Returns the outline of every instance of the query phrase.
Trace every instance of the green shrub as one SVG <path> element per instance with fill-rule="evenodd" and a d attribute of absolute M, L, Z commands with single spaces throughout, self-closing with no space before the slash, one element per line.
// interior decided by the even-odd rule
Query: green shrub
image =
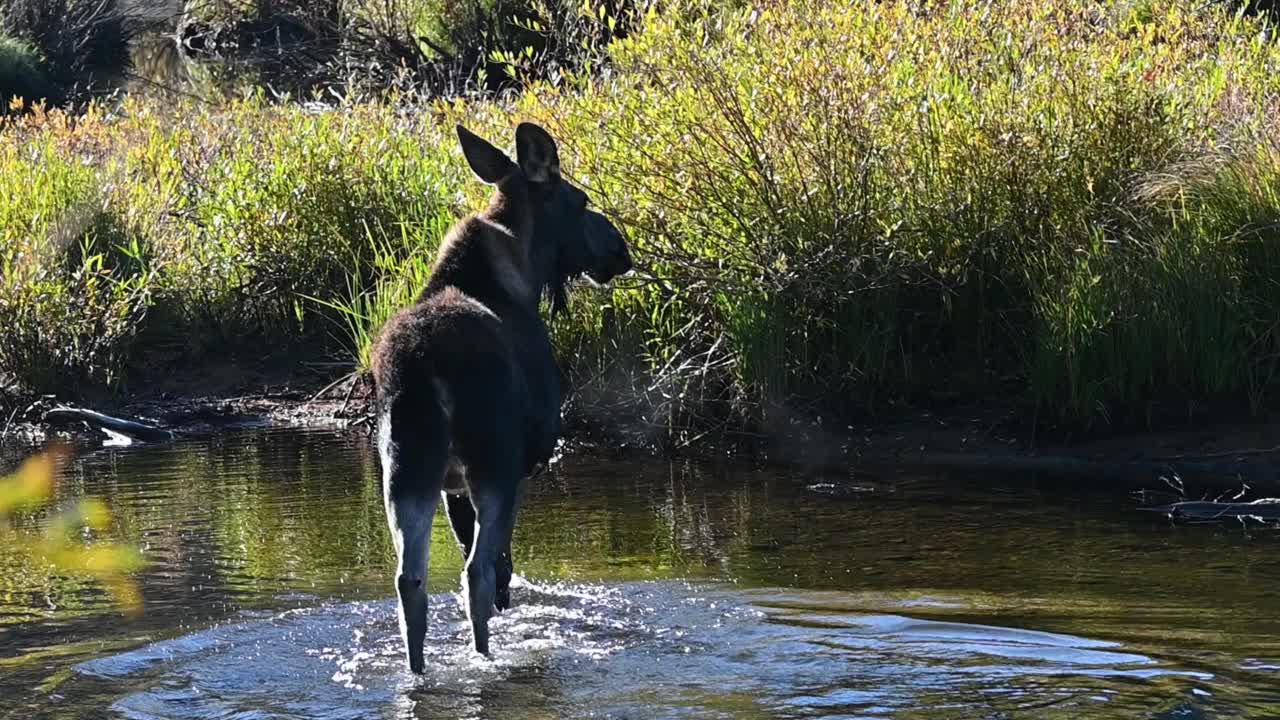
<path fill-rule="evenodd" d="M 92 110 L 72 121 L 58 113 L 29 117 L 4 130 L 15 142 L 7 146 L 0 190 L 0 220 L 4 221 L 7 316 L 21 329 L 8 335 L 2 367 L 32 387 L 49 388 L 47 362 L 34 355 L 56 346 L 63 361 L 111 370 L 82 373 L 101 383 L 118 380 L 120 366 L 131 346 L 177 348 L 190 360 L 268 348 L 281 353 L 324 338 L 336 317 L 329 308 L 355 290 L 387 285 L 386 277 L 415 258 L 430 257 L 457 200 L 462 168 L 440 136 L 453 130 L 404 118 L 386 106 L 349 107 L 315 114 L 250 98 L 220 109 L 185 105 L 176 111 L 129 100 L 110 117 Z M 51 338 L 54 331 L 76 337 L 94 337 L 117 350 L 90 352 L 81 341 Z"/>
<path fill-rule="evenodd" d="M 184 345 L 285 348 L 331 328 L 362 362 L 379 323 L 417 293 L 443 228 L 487 193 L 460 161 L 451 125 L 460 118 L 489 138 L 508 138 L 517 119 L 539 119 L 560 139 L 565 168 L 626 230 L 642 272 L 610 292 L 580 292 L 553 331 L 579 410 L 669 432 L 734 423 L 776 428 L 798 416 L 846 419 L 891 406 L 1018 400 L 1041 419 L 1074 423 L 1163 421 L 1208 407 L 1257 411 L 1273 403 L 1280 352 L 1276 235 L 1280 170 L 1276 125 L 1280 52 L 1260 23 L 1188 1 L 1168 3 L 963 0 L 946 4 L 777 2 L 753 8 L 689 0 L 644 15 L 644 31 L 612 42 L 607 67 L 529 82 L 523 92 L 503 99 L 430 104 L 352 103 L 323 109 L 240 98 L 223 107 L 127 102 L 108 119 L 94 114 L 74 124 L 38 118 L 4 129 L 13 167 L 43 167 L 45 154 L 61 158 L 48 200 L 30 198 L 18 171 L 0 175 L 0 193 L 20 193 L 12 204 L 58 217 L 86 196 L 107 207 L 91 248 L 118 277 L 146 276 L 151 302 L 139 344 L 181 334 Z M 11 236 L 31 245 L 49 232 L 32 224 Z"/>
<path fill-rule="evenodd" d="M 30 102 L 37 101 L 53 94 L 48 81 L 40 67 L 39 58 L 35 51 L 26 44 L 0 32 L 0 116 L 8 111 L 10 101 L 17 97 Z"/>
<path fill-rule="evenodd" d="M 26 387 L 35 391 L 72 393 L 116 383 L 128 358 L 132 338 L 148 304 L 150 277 L 140 245 L 125 234 L 117 219 L 104 206 L 96 170 L 70 157 L 55 143 L 44 137 L 18 147 L 0 148 L 0 176 L 9 180 L 0 192 L 0 327 L 0 371 L 18 376 Z"/>
<path fill-rule="evenodd" d="M 305 297 L 332 297 L 352 279 L 362 287 L 373 279 L 381 254 L 404 258 L 436 241 L 435 218 L 449 201 L 453 168 L 442 161 L 441 127 L 398 120 L 387 108 L 370 107 L 308 113 L 293 107 L 270 107 L 252 100 L 234 103 L 229 108 L 185 113 L 169 126 L 150 119 L 145 152 L 133 151 L 129 173 L 148 188 L 132 201 L 152 208 L 162 198 L 165 212 L 147 217 L 157 255 L 166 267 L 160 291 L 174 310 L 171 322 L 194 331 L 195 341 L 247 347 L 264 339 L 279 344 L 320 329 Z"/>
<path fill-rule="evenodd" d="M 1239 270 L 1237 233 L 1250 226 L 1249 212 L 1270 213 L 1267 197 L 1224 189 L 1243 209 L 1214 223 L 1172 223 L 1170 208 L 1145 201 L 1138 190 L 1211 154 L 1218 143 L 1259 141 L 1246 130 L 1276 110 L 1275 49 L 1258 25 L 1191 3 L 1162 4 L 1137 13 L 1129 3 L 961 2 L 939 6 L 911 3 L 839 5 L 796 0 L 744 11 L 687 7 L 650 18 L 643 34 L 611 46 L 615 72 L 604 79 L 581 77 L 573 91 L 534 88 L 519 109 L 545 118 L 573 142 L 579 171 L 632 229 L 637 253 L 661 282 L 616 296 L 616 308 L 648 327 L 646 353 L 652 370 L 695 348 L 719 348 L 742 406 L 758 411 L 779 405 L 811 414 L 867 408 L 881 400 L 929 401 L 957 394 L 977 400 L 1014 378 L 1044 415 L 1068 420 L 1149 417 L 1154 402 L 1266 393 L 1276 366 L 1275 353 L 1258 353 L 1258 338 L 1275 341 L 1258 303 Z M 725 379 L 694 362 L 676 383 L 682 396 Z M 1250 275 L 1274 278 L 1275 256 L 1255 239 Z M 1201 206 L 1195 213 L 1219 216 L 1224 209 Z"/>

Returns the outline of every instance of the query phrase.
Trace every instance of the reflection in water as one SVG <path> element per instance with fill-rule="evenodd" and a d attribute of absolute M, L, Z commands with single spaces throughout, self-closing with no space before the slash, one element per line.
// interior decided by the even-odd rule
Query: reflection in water
<path fill-rule="evenodd" d="M 28 718 L 112 715 L 126 717 L 631 717 L 1273 717 L 1280 714 L 1280 691 L 1274 690 L 1280 659 L 1275 536 L 1173 527 L 1125 510 L 1125 497 L 1036 483 L 1002 486 L 983 479 L 888 477 L 848 480 L 641 461 L 571 460 L 529 490 L 517 530 L 517 608 L 495 620 L 496 657 L 488 662 L 471 656 L 456 594 L 461 561 L 443 521 L 437 523 L 432 564 L 431 672 L 417 680 L 403 670 L 391 593 L 391 552 L 383 521 L 374 455 L 359 434 L 277 432 L 229 434 L 213 440 L 95 452 L 69 468 L 61 492 L 109 498 L 118 521 L 117 536 L 143 546 L 151 565 L 140 576 L 147 612 L 139 619 L 120 616 L 93 582 L 59 576 L 0 551 L 0 715 Z M 41 516 L 26 516 L 19 525 L 37 527 Z"/>

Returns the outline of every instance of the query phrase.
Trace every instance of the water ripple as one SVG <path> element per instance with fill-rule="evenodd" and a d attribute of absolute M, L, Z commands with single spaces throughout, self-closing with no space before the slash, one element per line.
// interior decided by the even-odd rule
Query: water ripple
<path fill-rule="evenodd" d="M 234 718 L 478 717 L 509 712 L 519 716 L 651 718 L 882 715 L 919 707 L 951 708 L 950 717 L 987 716 L 992 709 L 1076 712 L 1085 707 L 1114 709 L 1124 686 L 1143 682 L 1179 698 L 1212 676 L 1179 669 L 1113 643 L 1057 633 L 833 610 L 817 596 L 803 609 L 803 594 L 787 593 L 788 609 L 769 608 L 770 594 L 666 582 L 611 586 L 522 584 L 517 593 L 521 604 L 493 621 L 494 655 L 486 660 L 467 650 L 469 632 L 457 594 L 433 595 L 425 675 L 417 678 L 406 671 L 391 601 L 332 603 L 281 612 L 245 614 L 236 622 L 77 665 L 77 673 L 137 688 L 114 701 L 113 710 L 126 718 Z"/>

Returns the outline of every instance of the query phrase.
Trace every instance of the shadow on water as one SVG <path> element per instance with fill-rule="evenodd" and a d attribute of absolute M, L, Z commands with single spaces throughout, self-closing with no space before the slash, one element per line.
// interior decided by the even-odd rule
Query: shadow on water
<path fill-rule="evenodd" d="M 323 432 L 265 432 L 170 445 L 95 451 L 65 471 L 63 493 L 107 497 L 117 517 L 119 538 L 143 545 L 151 565 L 140 577 L 147 610 L 139 619 L 120 616 L 93 582 L 56 575 L 12 552 L 0 555 L 0 714 L 16 717 L 615 717 L 619 718 L 804 717 L 1274 717 L 1280 714 L 1280 616 L 1278 535 L 1173 527 L 1134 512 L 1123 495 L 1034 482 L 1002 485 L 978 477 L 803 477 L 743 468 L 572 458 L 529 491 L 517 531 L 517 607 L 494 621 L 495 656 L 485 661 L 465 651 L 468 634 L 456 591 L 461 560 L 443 523 L 436 523 L 428 674 L 416 679 L 403 668 L 390 589 L 390 546 L 383 523 L 374 457 L 364 437 Z M 19 530 L 40 525 L 35 515 L 18 519 Z"/>

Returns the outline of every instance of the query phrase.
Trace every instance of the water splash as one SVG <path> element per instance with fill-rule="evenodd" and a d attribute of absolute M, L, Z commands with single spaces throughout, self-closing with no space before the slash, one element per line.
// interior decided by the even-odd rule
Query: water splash
<path fill-rule="evenodd" d="M 1115 705 L 1125 684 L 1161 682 L 1190 686 L 1211 676 L 1178 669 L 1112 643 L 1055 633 L 917 619 L 905 614 L 862 613 L 831 605 L 828 598 L 671 583 L 639 583 L 616 586 L 517 584 L 519 606 L 493 620 L 494 654 L 486 659 L 468 651 L 469 631 L 458 595 L 433 595 L 425 675 L 416 678 L 406 670 L 392 601 L 325 603 L 312 608 L 243 616 L 239 621 L 78 665 L 78 674 L 121 682 L 137 689 L 115 700 L 112 709 L 128 718 L 289 717 L 315 718 L 485 716 L 507 712 L 523 717 L 609 717 L 814 716 L 898 712 L 949 698 L 957 712 L 1035 703 L 1074 708 Z"/>

